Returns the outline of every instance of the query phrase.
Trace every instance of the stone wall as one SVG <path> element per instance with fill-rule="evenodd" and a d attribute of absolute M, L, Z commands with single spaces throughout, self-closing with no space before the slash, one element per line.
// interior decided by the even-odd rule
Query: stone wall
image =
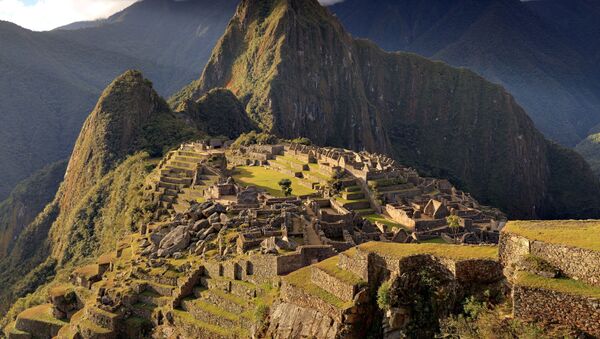
<path fill-rule="evenodd" d="M 358 286 L 346 282 L 336 278 L 323 270 L 317 266 L 313 266 L 311 269 L 311 281 L 325 290 L 334 295 L 342 300 L 349 301 L 353 300 L 354 296 L 358 291 Z"/>
<path fill-rule="evenodd" d="M 573 326 L 582 330 L 593 336 L 600 336 L 600 299 L 568 294 L 560 292 L 523 286 L 513 285 L 513 311 L 515 317 L 538 321 L 549 322 L 556 322 Z"/>
<path fill-rule="evenodd" d="M 528 239 L 524 237 L 506 232 L 502 232 L 499 244 L 501 261 L 503 265 L 509 269 L 517 261 L 524 255 L 530 254 L 543 259 L 555 267 L 561 270 L 564 274 L 573 279 L 578 279 L 595 286 L 600 286 L 600 252 L 557 244 L 552 244 Z"/>
<path fill-rule="evenodd" d="M 270 315 L 270 320 L 269 336 L 275 339 L 292 338 L 312 338 L 333 339 L 338 337 L 340 324 L 329 317 L 321 313 L 314 309 L 301 307 L 290 303 L 277 303 L 272 308 Z"/>

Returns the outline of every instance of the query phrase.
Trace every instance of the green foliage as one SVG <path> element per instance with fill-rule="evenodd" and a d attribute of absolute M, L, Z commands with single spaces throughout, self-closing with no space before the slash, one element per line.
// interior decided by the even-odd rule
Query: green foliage
<path fill-rule="evenodd" d="M 184 142 L 202 137 L 198 131 L 170 113 L 164 113 L 149 121 L 143 126 L 138 149 L 148 152 L 151 157 L 161 157 L 168 152 L 171 148 L 175 147 Z"/>
<path fill-rule="evenodd" d="M 0 259 L 8 255 L 15 244 L 14 240 L 19 236 L 22 230 L 34 220 L 34 219 L 54 197 L 58 188 L 64 177 L 67 164 L 65 160 L 50 165 L 37 172 L 29 178 L 18 184 L 7 199 L 0 203 Z"/>
<path fill-rule="evenodd" d="M 290 140 L 291 144 L 292 143 L 309 146 L 312 145 L 312 141 L 308 138 L 304 137 L 301 137 Z"/>
<path fill-rule="evenodd" d="M 533 339 L 569 338 L 573 337 L 569 331 L 559 327 L 551 327 L 545 328 L 541 324 L 533 323 L 528 323 L 522 320 L 506 317 L 506 314 L 510 314 L 510 305 L 504 304 L 494 307 L 485 303 L 479 302 L 473 298 L 469 298 L 465 301 L 464 308 L 464 313 L 449 317 L 441 322 L 440 331 L 440 337 L 447 338 L 458 338 L 471 339 L 488 338 L 511 339 L 516 338 Z"/>
<path fill-rule="evenodd" d="M 260 302 L 256 307 L 254 313 L 254 318 L 256 323 L 261 324 L 265 321 L 269 314 L 270 309 L 268 305 L 264 303 Z"/>
<path fill-rule="evenodd" d="M 280 186 L 283 193 L 286 197 L 291 196 L 292 194 L 292 189 L 291 184 L 292 186 L 292 181 L 289 179 L 283 179 L 279 181 L 278 184 Z"/>
<path fill-rule="evenodd" d="M 460 219 L 458 216 L 454 215 L 451 215 L 446 217 L 446 222 L 447 220 L 448 225 L 453 232 L 453 233 L 457 233 L 460 227 Z"/>
<path fill-rule="evenodd" d="M 389 280 L 382 283 L 377 292 L 377 303 L 378 307 L 382 310 L 388 310 L 391 304 L 390 290 L 391 288 L 391 280 Z"/>
<path fill-rule="evenodd" d="M 247 133 L 242 134 L 236 139 L 232 145 L 232 147 L 237 148 L 241 146 L 260 145 L 270 145 L 277 144 L 280 140 L 275 136 L 265 132 L 258 133 L 254 130 Z"/>

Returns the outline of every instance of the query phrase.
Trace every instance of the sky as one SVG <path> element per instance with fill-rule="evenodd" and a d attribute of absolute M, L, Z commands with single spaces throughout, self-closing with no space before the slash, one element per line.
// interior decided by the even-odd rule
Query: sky
<path fill-rule="evenodd" d="M 91 20 L 105 18 L 125 8 L 137 0 L 0 0 L 0 20 L 9 21 L 26 28 L 38 31 L 50 30 L 73 22 Z"/>
<path fill-rule="evenodd" d="M 123 9 L 138 0 L 0 0 L 0 20 L 9 21 L 31 30 L 40 31 L 46 31 L 78 21 L 85 21 L 105 18 Z M 344 1 L 342 0 L 318 0 L 324 5 L 329 5 Z"/>

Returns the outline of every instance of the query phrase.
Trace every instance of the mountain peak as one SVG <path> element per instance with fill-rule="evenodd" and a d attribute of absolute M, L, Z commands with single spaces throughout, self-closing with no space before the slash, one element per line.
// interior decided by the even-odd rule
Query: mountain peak
<path fill-rule="evenodd" d="M 522 218 L 560 216 L 552 214 L 569 204 L 563 198 L 551 196 L 555 186 L 564 185 L 563 181 L 553 177 L 552 162 L 562 161 L 548 152 L 549 146 L 523 110 L 503 87 L 493 84 L 471 71 L 453 68 L 441 62 L 434 62 L 410 53 L 387 53 L 369 41 L 353 39 L 332 14 L 315 0 L 243 0 L 239 6 L 224 35 L 216 46 L 201 78 L 175 97 L 174 107 L 186 100 L 196 101 L 211 89 L 222 87 L 231 90 L 245 106 L 248 115 L 264 129 L 285 138 L 307 137 L 317 144 L 386 153 L 433 176 L 449 178 L 485 202 L 499 207 L 514 217 Z M 591 193 L 589 204 L 594 205 L 600 198 L 599 193 Z M 554 152 L 559 156 L 568 158 L 564 152 Z M 597 183 L 590 183 L 589 187 L 597 187 Z"/>
<path fill-rule="evenodd" d="M 68 166 L 65 178 L 63 201 L 73 202 L 77 200 L 80 192 L 84 192 L 126 156 L 139 147 L 144 125 L 161 113 L 168 112 L 168 107 L 164 101 L 154 90 L 150 81 L 144 78 L 140 71 L 130 70 L 116 78 L 103 92 L 94 109 L 86 120 L 76 143 Z"/>

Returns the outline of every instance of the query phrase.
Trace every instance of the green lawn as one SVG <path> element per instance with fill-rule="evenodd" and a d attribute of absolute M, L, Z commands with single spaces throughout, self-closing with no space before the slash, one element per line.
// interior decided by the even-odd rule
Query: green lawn
<path fill-rule="evenodd" d="M 526 272 L 519 272 L 517 275 L 517 284 L 530 287 L 557 291 L 572 294 L 585 296 L 587 297 L 600 298 L 600 287 L 588 285 L 583 282 L 564 278 L 556 279 L 546 278 Z"/>
<path fill-rule="evenodd" d="M 295 287 L 302 289 L 307 293 L 324 301 L 332 305 L 341 310 L 348 308 L 352 306 L 352 302 L 346 302 L 340 299 L 336 296 L 322 289 L 311 281 L 311 267 L 308 266 L 291 273 L 283 278 L 286 282 Z"/>
<path fill-rule="evenodd" d="M 278 183 L 283 179 L 290 179 L 292 182 L 292 194 L 296 196 L 309 195 L 317 192 L 301 184 L 297 178 L 283 174 L 275 170 L 263 167 L 237 167 L 233 176 L 236 181 L 237 182 L 245 186 L 254 186 L 258 188 L 266 190 L 270 194 L 276 197 L 283 197 L 284 195 Z"/>
<path fill-rule="evenodd" d="M 498 260 L 498 249 L 494 246 L 474 246 L 458 245 L 430 243 L 418 244 L 405 244 L 378 242 L 369 242 L 364 244 L 358 245 L 359 249 L 379 254 L 401 258 L 414 255 L 423 254 L 429 254 L 440 257 L 458 260 L 479 259 L 487 259 Z"/>
<path fill-rule="evenodd" d="M 384 224 L 390 230 L 395 227 L 400 228 L 405 228 L 404 226 L 390 219 L 389 219 L 382 215 L 378 214 L 371 214 L 363 217 L 363 218 L 372 222 L 373 223 L 378 222 Z"/>
<path fill-rule="evenodd" d="M 600 252 L 600 221 L 587 221 L 566 220 L 562 221 L 510 221 L 502 231 L 520 235 L 531 240 L 536 240 L 556 244 L 560 244 L 588 249 Z"/>

